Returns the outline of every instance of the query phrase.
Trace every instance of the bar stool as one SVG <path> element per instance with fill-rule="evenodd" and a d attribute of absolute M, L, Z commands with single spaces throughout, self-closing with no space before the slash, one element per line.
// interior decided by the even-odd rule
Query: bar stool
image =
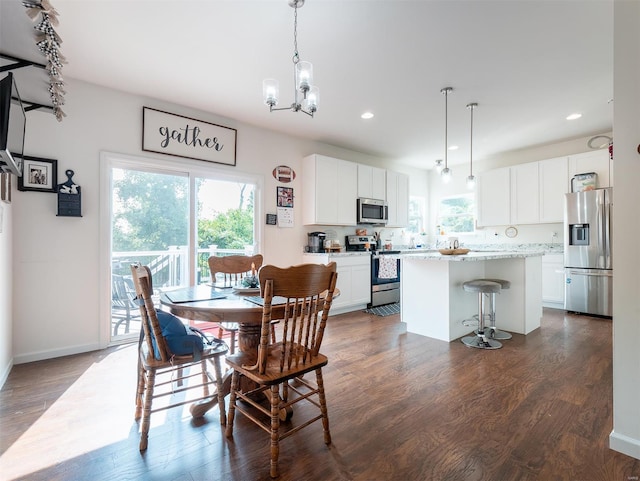
<path fill-rule="evenodd" d="M 468 292 L 473 292 L 478 294 L 478 328 L 476 335 L 464 336 L 461 340 L 466 346 L 484 349 L 497 349 L 502 347 L 501 343 L 493 339 L 488 338 L 485 334 L 485 294 L 494 294 L 501 291 L 501 286 L 499 283 L 483 279 L 476 279 L 463 283 L 464 290 Z"/>
<path fill-rule="evenodd" d="M 509 332 L 502 331 L 496 328 L 496 293 L 491 293 L 490 297 L 489 318 L 489 326 L 486 327 L 490 330 L 487 334 L 489 338 L 500 340 L 507 340 L 512 338 L 512 336 Z M 490 278 L 480 279 L 497 283 L 501 285 L 501 290 L 510 289 L 510 281 L 501 279 Z"/>

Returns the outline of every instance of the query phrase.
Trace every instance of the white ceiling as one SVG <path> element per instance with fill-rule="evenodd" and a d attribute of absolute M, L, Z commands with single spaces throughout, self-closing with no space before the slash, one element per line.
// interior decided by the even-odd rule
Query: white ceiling
<path fill-rule="evenodd" d="M 478 102 L 474 115 L 474 162 L 502 152 L 612 131 L 613 102 L 613 0 L 512 0 L 492 1 L 308 0 L 298 12 L 298 45 L 301 59 L 314 63 L 314 82 L 320 89 L 320 105 L 315 118 L 286 111 L 270 113 L 262 101 L 262 79 L 269 77 L 280 79 L 282 107 L 293 100 L 292 62 L 293 46 L 293 12 L 286 0 L 228 1 L 156 0 L 152 1 L 50 0 L 59 13 L 62 52 L 68 59 L 62 75 L 214 113 L 258 126 L 426 168 L 444 156 L 444 97 L 439 90 L 448 86 L 455 88 L 449 99 L 449 144 L 460 145 L 460 150 L 449 153 L 449 163 L 469 162 L 470 117 L 465 104 Z M 0 0 L 2 9 L 1 52 L 44 62 L 34 45 L 32 25 L 19 0 Z M 45 87 L 21 96 L 47 96 Z M 365 122 L 359 115 L 369 109 L 376 117 Z M 583 115 L 579 120 L 567 121 L 566 116 L 577 111 Z M 24 71 L 21 76 L 43 75 Z"/>

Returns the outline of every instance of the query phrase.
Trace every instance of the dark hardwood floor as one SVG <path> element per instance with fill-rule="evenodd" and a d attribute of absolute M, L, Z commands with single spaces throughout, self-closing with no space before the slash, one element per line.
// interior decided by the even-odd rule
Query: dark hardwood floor
<path fill-rule="evenodd" d="M 525 481 L 529 480 L 628 481 L 640 478 L 640 461 L 608 449 L 608 436 L 612 428 L 612 358 L 611 321 L 546 309 L 541 328 L 527 336 L 516 335 L 498 351 L 483 351 L 467 348 L 458 341 L 447 343 L 407 333 L 398 316 L 378 317 L 360 312 L 330 318 L 323 348 L 330 361 L 324 372 L 333 445 L 325 446 L 320 422 L 281 442 L 280 458 L 281 480 L 368 480 Z M 225 439 L 216 408 L 199 421 L 193 421 L 186 408 L 153 414 L 147 453 L 138 452 L 138 425 L 133 421 L 136 360 L 134 344 L 97 352 L 15 366 L 0 394 L 0 478 L 4 480 L 243 480 L 269 480 L 269 435 L 237 416 L 233 441 Z"/>

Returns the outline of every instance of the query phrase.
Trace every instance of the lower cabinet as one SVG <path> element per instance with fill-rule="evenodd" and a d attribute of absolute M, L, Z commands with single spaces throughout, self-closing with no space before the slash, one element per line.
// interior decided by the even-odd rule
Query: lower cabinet
<path fill-rule="evenodd" d="M 319 263 L 326 264 L 330 262 L 336 262 L 338 275 L 337 286 L 341 294 L 334 299 L 330 313 L 333 315 L 363 309 L 365 309 L 370 302 L 371 298 L 371 260 L 369 254 L 344 255 L 322 254 L 303 254 L 303 263 Z"/>
<path fill-rule="evenodd" d="M 543 306 L 552 308 L 563 309 L 564 307 L 565 283 L 563 254 L 547 254 L 542 257 L 542 296 Z"/>

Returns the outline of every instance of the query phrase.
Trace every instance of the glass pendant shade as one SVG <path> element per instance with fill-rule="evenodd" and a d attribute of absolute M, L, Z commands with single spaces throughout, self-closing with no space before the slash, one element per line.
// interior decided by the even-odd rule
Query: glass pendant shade
<path fill-rule="evenodd" d="M 444 166 L 443 165 L 443 161 L 439 159 L 437 160 L 436 161 L 436 171 L 440 174 Z"/>
<path fill-rule="evenodd" d="M 271 107 L 276 106 L 278 102 L 279 90 L 279 82 L 274 79 L 264 79 L 263 82 L 263 94 L 264 102 Z"/>
<path fill-rule="evenodd" d="M 297 89 L 305 94 L 309 91 L 313 82 L 313 67 L 311 63 L 306 61 L 299 61 L 295 66 L 295 76 Z"/>
<path fill-rule="evenodd" d="M 303 106 L 312 113 L 317 111 L 319 100 L 319 91 L 318 87 L 312 86 L 306 96 L 306 98 L 303 102 Z"/>
<path fill-rule="evenodd" d="M 471 190 L 475 189 L 476 181 L 476 180 L 475 176 L 471 175 L 469 175 L 466 182 L 467 186 L 468 189 Z"/>
<path fill-rule="evenodd" d="M 452 174 L 450 169 L 447 167 L 441 171 L 441 176 L 442 180 L 444 183 L 448 183 L 451 179 Z"/>

